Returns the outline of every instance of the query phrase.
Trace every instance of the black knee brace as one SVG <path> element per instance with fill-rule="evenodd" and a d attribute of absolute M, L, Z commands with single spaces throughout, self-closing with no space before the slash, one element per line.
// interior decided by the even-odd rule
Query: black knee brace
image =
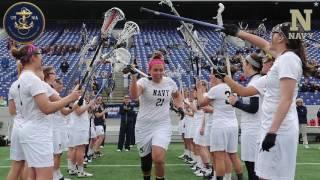
<path fill-rule="evenodd" d="M 150 152 L 149 154 L 143 157 L 141 157 L 141 168 L 143 172 L 151 172 L 152 166 L 152 156 Z"/>

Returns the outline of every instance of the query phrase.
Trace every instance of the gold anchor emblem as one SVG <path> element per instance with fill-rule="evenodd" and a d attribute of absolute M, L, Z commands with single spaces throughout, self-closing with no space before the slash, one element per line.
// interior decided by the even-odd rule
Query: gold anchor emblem
<path fill-rule="evenodd" d="M 22 34 L 27 34 L 32 27 L 33 29 L 34 24 L 33 21 L 28 25 L 27 19 L 31 17 L 32 13 L 30 10 L 24 7 L 22 7 L 20 12 L 15 13 L 17 14 L 15 15 L 20 16 L 22 17 L 18 19 L 18 22 L 15 22 L 15 28 L 17 28 L 19 33 Z"/>

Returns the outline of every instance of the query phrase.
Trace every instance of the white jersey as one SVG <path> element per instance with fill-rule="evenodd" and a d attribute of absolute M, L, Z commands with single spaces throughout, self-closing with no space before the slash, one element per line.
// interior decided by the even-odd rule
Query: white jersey
<path fill-rule="evenodd" d="M 241 111 L 241 124 L 240 124 L 242 132 L 251 133 L 255 134 L 259 133 L 261 120 L 261 110 L 262 100 L 259 95 L 253 95 L 255 96 L 243 97 L 242 96 L 242 100 L 244 104 L 249 104 L 250 102 L 250 98 L 253 97 L 258 97 L 259 99 L 259 108 L 257 112 L 253 114 L 254 113 L 250 113 L 243 111 Z M 252 84 L 255 84 L 261 77 L 261 75 L 254 75 L 251 79 L 247 86 L 252 86 Z"/>
<path fill-rule="evenodd" d="M 73 128 L 75 130 L 88 130 L 90 124 L 88 111 L 86 109 L 86 111 L 81 114 L 82 115 L 76 115 L 78 114 L 74 111 L 70 114 L 70 118 L 71 124 L 70 122 L 71 128 Z M 86 105 L 85 102 L 84 102 L 82 106 L 84 106 Z M 79 102 L 77 101 L 76 100 L 75 105 Z"/>
<path fill-rule="evenodd" d="M 38 106 L 34 101 L 34 97 L 38 95 L 43 94 L 47 95 L 48 97 L 52 96 L 52 91 L 45 86 L 46 83 L 44 82 L 31 71 L 27 70 L 23 71 L 18 80 L 19 82 L 18 86 L 19 96 L 21 107 L 21 114 L 24 119 L 23 123 L 21 125 L 22 128 L 25 128 L 24 133 L 29 134 L 31 136 L 25 137 L 24 141 L 38 141 L 36 142 L 43 141 L 52 141 L 52 125 L 47 115 L 42 112 L 41 111 Z"/>
<path fill-rule="evenodd" d="M 66 126 L 66 122 L 65 122 L 66 120 L 64 115 L 59 111 L 58 111 L 54 113 L 53 113 L 51 117 L 49 118 L 52 118 L 53 129 L 55 130 L 63 128 Z M 54 93 L 58 96 L 59 96 L 59 93 L 54 89 L 53 88 Z"/>
<path fill-rule="evenodd" d="M 208 93 L 207 96 L 211 101 L 211 106 L 214 107 L 214 111 L 212 115 L 212 128 L 219 128 L 234 127 L 238 127 L 238 123 L 237 121 L 234 107 L 229 104 L 226 103 L 227 96 L 226 95 L 227 92 L 231 92 L 230 88 L 225 83 L 221 83 L 211 88 Z"/>
<path fill-rule="evenodd" d="M 249 86 L 247 87 L 251 86 L 255 88 L 258 92 L 260 94 L 261 102 L 263 102 L 263 98 L 266 90 L 267 76 L 268 75 L 265 75 L 261 77 L 253 82 L 247 85 Z"/>
<path fill-rule="evenodd" d="M 193 119 L 194 117 L 194 122 L 195 126 L 200 126 L 202 124 L 204 116 L 204 111 L 202 110 L 196 110 L 198 111 L 194 112 L 194 116 Z"/>
<path fill-rule="evenodd" d="M 13 120 L 13 128 L 21 127 L 20 126 L 24 120 L 22 117 L 21 112 L 21 104 L 19 94 L 18 88 L 19 82 L 17 79 L 11 86 L 9 90 L 8 96 L 8 100 L 13 100 L 15 104 L 16 110 L 16 115 Z"/>
<path fill-rule="evenodd" d="M 162 125 L 169 125 L 171 124 L 169 115 L 170 101 L 173 93 L 177 92 L 178 89 L 176 84 L 171 78 L 167 77 L 163 77 L 162 81 L 160 83 L 156 83 L 146 78 L 142 78 L 138 80 L 137 84 L 143 89 L 143 92 L 139 98 L 140 108 L 139 106 L 139 111 L 137 116 L 136 127 L 140 127 L 153 126 L 154 123 Z"/>
<path fill-rule="evenodd" d="M 281 55 L 282 56 L 277 57 L 273 65 L 267 75 L 266 90 L 264 97 L 262 108 L 262 129 L 269 132 L 272 123 L 273 117 L 276 112 L 279 105 L 280 95 L 280 79 L 284 78 L 288 78 L 296 80 L 296 84 L 294 92 L 292 99 L 292 103 L 277 133 L 285 133 L 292 130 L 297 131 L 298 129 L 298 120 L 295 101 L 298 93 L 298 85 L 300 81 L 302 74 L 302 64 L 301 60 L 295 53 L 288 51 Z"/>
<path fill-rule="evenodd" d="M 207 127 L 211 128 L 212 124 L 212 114 L 214 113 L 205 113 L 205 125 L 207 129 Z M 204 96 L 207 96 L 208 95 L 207 91 L 205 94 L 204 92 Z"/>

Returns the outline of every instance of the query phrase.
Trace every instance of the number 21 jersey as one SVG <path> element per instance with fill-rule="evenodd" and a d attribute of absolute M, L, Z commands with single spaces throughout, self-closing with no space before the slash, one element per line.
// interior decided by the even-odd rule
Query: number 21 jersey
<path fill-rule="evenodd" d="M 170 101 L 173 93 L 177 92 L 178 89 L 176 84 L 171 78 L 167 77 L 163 77 L 160 83 L 156 83 L 146 78 L 142 78 L 138 80 L 137 84 L 144 89 L 139 99 L 140 108 L 137 117 L 136 127 L 145 127 L 152 126 L 156 124 L 163 125 L 170 125 L 170 118 L 169 113 L 170 105 Z"/>

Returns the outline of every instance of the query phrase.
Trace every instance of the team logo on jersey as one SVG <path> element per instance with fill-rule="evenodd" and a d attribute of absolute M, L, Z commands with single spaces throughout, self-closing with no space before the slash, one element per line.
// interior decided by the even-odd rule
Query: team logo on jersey
<path fill-rule="evenodd" d="M 26 43 L 31 42 L 38 38 L 42 33 L 45 27 L 45 21 L 44 16 L 41 10 L 35 5 L 31 3 L 27 2 L 20 2 L 11 6 L 6 12 L 3 19 L 3 26 L 5 29 L 10 38 L 11 38 L 15 41 L 22 43 Z"/>

